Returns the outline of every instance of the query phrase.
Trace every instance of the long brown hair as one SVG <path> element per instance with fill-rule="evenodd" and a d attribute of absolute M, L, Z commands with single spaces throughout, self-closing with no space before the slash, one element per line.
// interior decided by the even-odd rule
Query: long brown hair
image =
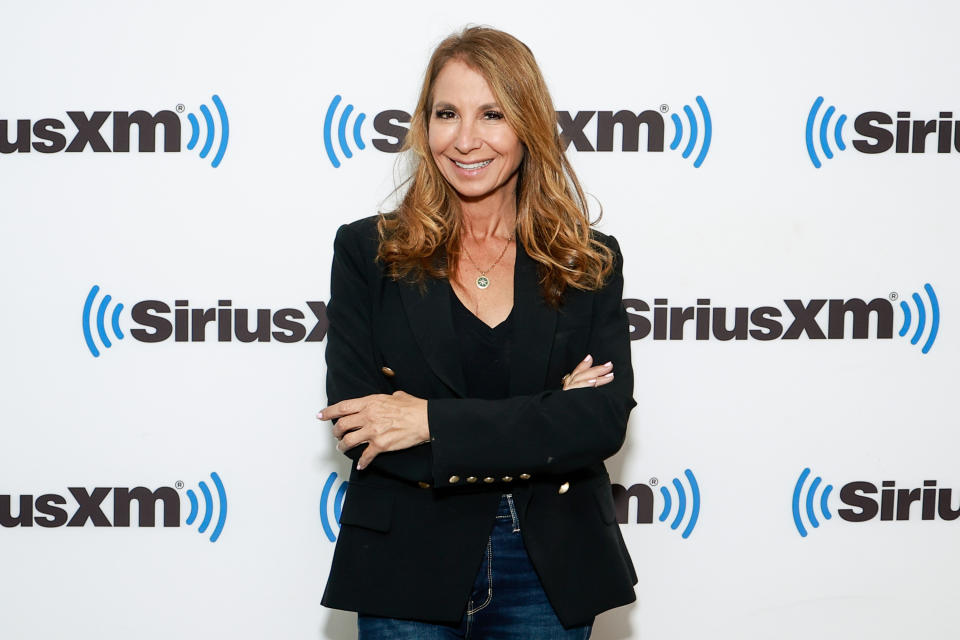
<path fill-rule="evenodd" d="M 486 27 L 469 27 L 442 40 L 431 56 L 403 149 L 413 155 L 414 167 L 399 208 L 379 218 L 380 242 L 378 256 L 387 266 L 388 272 L 394 279 L 409 278 L 422 283 L 425 277 L 441 278 L 457 271 L 462 225 L 458 196 L 437 168 L 429 148 L 428 131 L 432 108 L 434 82 L 443 66 L 453 58 L 464 62 L 485 78 L 504 115 L 526 150 L 518 171 L 516 237 L 538 266 L 542 295 L 553 308 L 560 305 L 566 287 L 588 290 L 599 289 L 613 269 L 613 252 L 592 236 L 585 196 L 561 144 L 553 102 L 531 50 L 514 36 Z"/>

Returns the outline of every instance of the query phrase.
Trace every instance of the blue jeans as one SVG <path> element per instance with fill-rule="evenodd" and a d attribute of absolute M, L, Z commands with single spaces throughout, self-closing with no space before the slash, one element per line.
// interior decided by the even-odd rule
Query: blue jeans
<path fill-rule="evenodd" d="M 439 624 L 362 615 L 358 616 L 359 640 L 446 640 L 451 639 L 478 640 L 587 640 L 593 624 L 564 629 L 549 602 L 525 550 L 512 495 L 502 495 L 493 529 L 463 617 L 459 624 Z"/>

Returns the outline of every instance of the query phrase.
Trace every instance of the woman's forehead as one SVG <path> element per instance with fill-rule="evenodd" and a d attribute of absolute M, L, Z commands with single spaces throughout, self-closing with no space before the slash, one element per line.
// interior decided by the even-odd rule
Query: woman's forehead
<path fill-rule="evenodd" d="M 497 102 L 489 84 L 482 74 L 462 61 L 455 59 L 449 61 L 442 67 L 435 80 L 432 89 L 433 102 L 438 105 L 443 102 L 456 106 L 463 102 L 468 102 L 478 106 L 496 106 Z"/>

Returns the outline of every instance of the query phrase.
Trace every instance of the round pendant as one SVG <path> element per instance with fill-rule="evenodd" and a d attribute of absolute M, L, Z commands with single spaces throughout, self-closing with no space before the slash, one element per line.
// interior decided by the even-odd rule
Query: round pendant
<path fill-rule="evenodd" d="M 490 285 L 490 280 L 486 276 L 482 275 L 476 279 L 476 286 L 480 289 L 485 289 Z"/>

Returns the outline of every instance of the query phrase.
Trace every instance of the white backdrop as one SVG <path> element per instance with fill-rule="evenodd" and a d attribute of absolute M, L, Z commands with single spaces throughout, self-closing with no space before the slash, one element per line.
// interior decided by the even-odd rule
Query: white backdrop
<path fill-rule="evenodd" d="M 955 29 L 960 9 L 950 2 L 528 3 L 489 1 L 478 7 L 377 2 L 355 5 L 166 2 L 153 6 L 104 1 L 4 6 L 0 156 L 0 280 L 2 295 L 0 490 L 0 617 L 4 638 L 351 638 L 354 616 L 319 606 L 336 532 L 336 495 L 347 467 L 313 414 L 324 405 L 323 323 L 309 339 L 327 299 L 333 233 L 340 224 L 373 213 L 393 189 L 396 155 L 378 150 L 376 116 L 387 110 L 411 111 L 430 50 L 449 32 L 472 22 L 513 32 L 535 51 L 560 112 L 655 110 L 664 123 L 664 150 L 625 151 L 617 128 L 612 151 L 568 151 L 584 186 L 603 208 L 602 230 L 616 235 L 624 249 L 627 303 L 639 331 L 656 306 L 721 308 L 732 328 L 736 308 L 776 307 L 790 326 L 789 299 L 809 309 L 829 299 L 815 319 L 827 334 L 829 308 L 853 299 L 872 301 L 892 319 L 892 337 L 879 339 L 875 312 L 866 339 L 852 339 L 851 321 L 835 339 L 697 340 L 692 319 L 679 340 L 638 339 L 633 343 L 637 401 L 626 446 L 609 464 L 614 482 L 653 492 L 653 523 L 637 525 L 635 504 L 621 527 L 640 575 L 637 604 L 599 616 L 594 637 L 602 639 L 954 638 L 959 568 L 955 492 L 928 490 L 900 519 L 844 520 L 841 509 L 862 513 L 864 483 L 897 489 L 960 489 L 954 391 L 958 358 L 951 308 L 960 293 L 955 245 L 957 148 L 938 154 L 939 132 L 950 145 L 960 110 Z M 103 120 L 101 148 L 114 149 L 115 112 L 168 112 L 180 126 L 178 151 L 139 151 L 135 126 L 129 152 L 95 152 L 96 135 L 80 134 L 81 151 L 38 152 L 45 144 L 69 148 L 80 122 Z M 869 111 L 902 120 L 938 120 L 924 153 L 862 153 L 852 141 L 875 142 L 856 119 Z M 185 339 L 139 340 L 174 319 L 162 306 L 223 318 L 224 342 L 212 321 L 202 341 L 178 320 Z M 241 342 L 225 323 L 238 309 L 282 315 L 266 341 Z M 162 498 L 153 528 L 135 507 L 125 528 L 123 490 L 140 486 Z M 836 107 L 822 134 L 835 157 L 826 158 L 819 130 L 830 105 Z M 344 138 L 354 157 L 347 158 L 337 132 L 347 104 Z M 596 147 L 598 114 L 582 130 Z M 815 169 L 804 135 L 811 116 L 811 149 L 823 166 Z M 699 131 L 685 159 L 691 129 L 687 105 Z M 675 114 L 684 128 L 674 151 Z M 18 119 L 36 135 L 18 137 Z M 823 479 L 806 506 L 813 477 Z M 687 511 L 676 516 L 681 491 Z"/>

